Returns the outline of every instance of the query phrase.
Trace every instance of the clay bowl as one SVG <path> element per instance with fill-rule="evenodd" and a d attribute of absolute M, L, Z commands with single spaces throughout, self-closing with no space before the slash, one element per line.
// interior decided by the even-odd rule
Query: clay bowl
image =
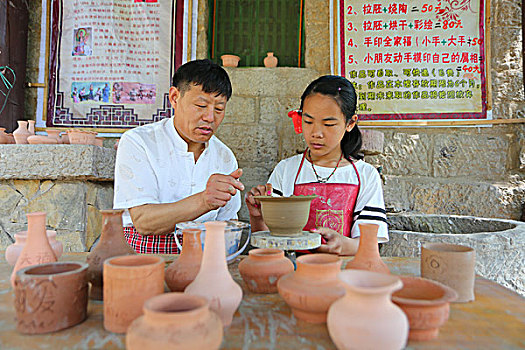
<path fill-rule="evenodd" d="M 318 196 L 313 195 L 309 196 L 298 196 L 282 197 L 260 196 L 254 196 L 254 198 L 260 201 L 263 219 L 270 231 L 271 235 L 278 236 L 296 236 L 302 234 L 304 226 L 307 224 L 310 210 L 310 202 Z"/>
<path fill-rule="evenodd" d="M 437 282 L 423 278 L 416 277 L 400 276 L 403 283 L 403 288 L 392 295 L 392 301 L 400 307 L 405 313 L 409 321 L 409 340 L 422 341 L 434 339 L 438 336 L 439 328 L 448 320 L 449 314 L 449 303 L 455 300 L 458 296 L 456 292 L 451 288 Z"/>

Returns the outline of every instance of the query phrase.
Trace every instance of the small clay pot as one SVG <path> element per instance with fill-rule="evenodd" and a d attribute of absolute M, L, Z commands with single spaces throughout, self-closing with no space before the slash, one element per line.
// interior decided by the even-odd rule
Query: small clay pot
<path fill-rule="evenodd" d="M 0 144 L 9 144 L 10 142 L 10 140 L 8 136 L 5 132 L 6 129 L 4 128 L 0 128 Z"/>
<path fill-rule="evenodd" d="M 40 135 L 32 135 L 27 138 L 27 142 L 30 144 L 57 144 L 58 142 L 57 140 L 53 138 L 49 138 L 48 136 Z"/>
<path fill-rule="evenodd" d="M 131 350 L 188 349 L 202 349 L 211 350 L 220 348 L 223 336 L 223 329 L 221 321 L 217 314 L 209 310 L 208 301 L 203 297 L 178 293 L 168 293 L 153 297 L 145 302 L 143 309 L 144 315 L 139 317 L 129 326 L 126 336 L 126 349 Z"/>
<path fill-rule="evenodd" d="M 142 308 L 145 301 L 152 297 L 163 293 L 164 289 L 164 259 L 158 256 L 136 255 L 130 255 L 111 258 L 104 261 L 103 282 L 104 316 L 104 328 L 110 332 L 119 333 L 125 333 L 130 324 L 143 313 Z"/>
<path fill-rule="evenodd" d="M 284 256 L 284 251 L 277 249 L 254 249 L 249 251 L 249 256 L 241 261 L 238 266 L 238 269 L 249 290 L 255 293 L 277 293 L 277 282 L 279 278 L 294 271 L 294 267 L 292 262 Z"/>
<path fill-rule="evenodd" d="M 280 278 L 277 283 L 278 293 L 291 308 L 296 318 L 312 323 L 322 323 L 326 322 L 328 309 L 333 302 L 342 297 L 345 293 L 344 285 L 336 276 L 340 272 L 342 260 L 337 256 L 329 254 L 310 254 L 301 256 L 296 260 L 297 266 L 297 270 Z"/>
<path fill-rule="evenodd" d="M 382 273 L 390 274 L 389 268 L 387 266 L 382 260 L 379 253 L 377 234 L 379 226 L 375 224 L 358 224 L 360 233 L 358 250 L 353 260 L 349 261 L 345 267 L 345 269 L 355 269 L 372 271 Z"/>
<path fill-rule="evenodd" d="M 165 281 L 169 288 L 173 292 L 183 292 L 186 287 L 194 280 L 200 270 L 203 254 L 201 246 L 201 230 L 197 229 L 183 229 L 183 244 L 181 254 L 165 271 Z"/>
<path fill-rule="evenodd" d="M 408 318 L 410 328 L 408 340 L 424 341 L 433 339 L 438 336 L 439 328 L 448 320 L 449 314 L 449 303 L 453 301 L 457 298 L 457 293 L 452 289 L 440 283 L 422 278 L 416 277 L 400 276 L 401 280 L 403 284 L 403 288 L 392 295 L 392 301 L 402 309 Z"/>
<path fill-rule="evenodd" d="M 33 135 L 27 130 L 28 123 L 27 121 L 19 120 L 17 121 L 18 125 L 18 128 L 13 132 L 13 136 L 15 140 L 16 144 L 28 144 L 27 139 L 30 135 Z"/>
<path fill-rule="evenodd" d="M 60 137 L 60 133 L 61 131 L 57 129 L 51 129 L 47 128 L 46 131 L 50 139 L 55 139 L 59 145 L 60 144 L 62 143 Z"/>
<path fill-rule="evenodd" d="M 278 62 L 278 61 L 277 57 L 275 57 L 273 52 L 267 52 L 267 56 L 264 58 L 263 62 L 265 67 L 273 68 L 277 66 Z"/>
<path fill-rule="evenodd" d="M 94 145 L 95 143 L 97 132 L 82 130 L 75 129 L 71 129 L 67 131 L 67 133 L 70 145 L 71 144 L 79 144 Z"/>
<path fill-rule="evenodd" d="M 87 316 L 88 286 L 86 277 L 87 263 L 67 261 L 50 263 L 27 267 L 17 272 L 14 286 L 17 331 L 26 334 L 37 334 L 53 332 L 71 327 L 85 320 Z"/>
<path fill-rule="evenodd" d="M 26 243 L 27 235 L 27 231 L 22 231 L 14 234 L 15 243 L 7 247 L 5 254 L 6 259 L 10 266 L 14 266 L 18 258 Z M 46 230 L 46 234 L 49 242 L 54 252 L 57 259 L 59 259 L 63 252 L 63 246 L 61 242 L 56 240 L 56 231 L 52 230 Z"/>
<path fill-rule="evenodd" d="M 240 57 L 235 55 L 225 54 L 227 55 L 222 55 L 221 57 L 223 64 L 224 67 L 237 67 L 240 60 Z"/>

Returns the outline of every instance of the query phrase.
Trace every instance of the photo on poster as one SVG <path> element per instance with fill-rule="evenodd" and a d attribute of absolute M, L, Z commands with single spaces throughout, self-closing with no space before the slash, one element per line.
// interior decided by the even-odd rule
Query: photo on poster
<path fill-rule="evenodd" d="M 74 29 L 73 34 L 73 45 L 72 56 L 92 56 L 92 27 L 83 27 L 81 28 Z"/>
<path fill-rule="evenodd" d="M 113 103 L 136 104 L 154 104 L 156 96 L 156 88 L 155 84 L 148 84 L 133 82 L 115 82 L 113 85 Z"/>
<path fill-rule="evenodd" d="M 105 82 L 73 82 L 71 86 L 71 98 L 74 103 L 87 102 L 91 101 L 98 102 L 110 102 L 110 97 L 111 91 L 109 83 Z"/>

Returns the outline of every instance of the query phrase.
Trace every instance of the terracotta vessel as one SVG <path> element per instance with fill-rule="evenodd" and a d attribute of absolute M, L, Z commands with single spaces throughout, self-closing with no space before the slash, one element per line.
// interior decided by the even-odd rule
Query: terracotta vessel
<path fill-rule="evenodd" d="M 169 288 L 173 292 L 183 292 L 186 287 L 194 280 L 200 270 L 202 258 L 203 255 L 200 236 L 202 231 L 198 229 L 183 229 L 183 244 L 180 256 L 165 270 L 165 281 Z"/>
<path fill-rule="evenodd" d="M 377 234 L 379 226 L 374 224 L 359 224 L 360 233 L 358 250 L 353 260 L 347 263 L 345 269 L 357 269 L 389 274 L 390 270 L 380 257 L 378 243 Z"/>
<path fill-rule="evenodd" d="M 227 223 L 215 221 L 216 222 L 205 222 L 206 233 L 205 240 L 205 244 L 201 267 L 194 281 L 186 287 L 185 293 L 192 295 L 199 295 L 205 297 L 210 303 L 210 309 L 218 313 L 225 328 L 231 324 L 233 316 L 241 301 L 243 293 L 241 288 L 233 279 L 228 269 L 225 251 L 225 237 L 224 230 Z"/>
<path fill-rule="evenodd" d="M 271 234 L 277 236 L 294 236 L 302 234 L 304 226 L 307 224 L 310 210 L 310 203 L 317 196 L 298 196 L 282 197 L 260 196 L 254 196 L 254 198 L 260 201 L 263 219 L 269 229 Z"/>
<path fill-rule="evenodd" d="M 68 134 L 69 133 L 65 132 L 63 134 L 62 132 L 60 139 L 62 144 L 70 144 L 69 137 L 68 138 Z"/>
<path fill-rule="evenodd" d="M 42 135 L 30 135 L 27 139 L 28 144 L 57 144 L 58 142 L 56 139 L 50 138 L 46 136 Z"/>
<path fill-rule="evenodd" d="M 51 129 L 47 128 L 46 131 L 50 139 L 55 139 L 59 145 L 60 143 L 61 145 L 62 141 L 60 137 L 60 130 L 56 129 Z"/>
<path fill-rule="evenodd" d="M 293 272 L 294 268 L 293 263 L 284 256 L 284 251 L 277 249 L 254 249 L 249 251 L 249 256 L 241 261 L 238 266 L 238 269 L 249 290 L 255 293 L 277 293 L 277 282 L 280 277 Z"/>
<path fill-rule="evenodd" d="M 58 331 L 75 325 L 85 320 L 87 316 L 88 286 L 86 278 L 87 263 L 67 261 L 50 263 L 27 267 L 17 272 L 15 283 L 15 303 L 17 331 L 26 334 L 38 334 Z"/>
<path fill-rule="evenodd" d="M 126 349 L 130 350 L 187 349 L 219 349 L 223 336 L 223 329 L 221 321 L 217 314 L 209 310 L 208 301 L 203 297 L 178 293 L 168 293 L 153 297 L 144 303 L 143 311 L 144 315 L 136 319 L 127 330 L 126 341 Z"/>
<path fill-rule="evenodd" d="M 16 141 L 12 133 L 8 133 L 7 135 L 9 143 L 8 141 L 8 144 L 16 144 Z"/>
<path fill-rule="evenodd" d="M 26 243 L 27 237 L 27 231 L 22 231 L 14 234 L 15 243 L 7 247 L 5 254 L 6 259 L 10 266 L 14 266 L 24 247 Z M 54 252 L 57 259 L 60 258 L 63 252 L 63 246 L 61 242 L 56 240 L 56 231 L 52 230 L 46 230 L 46 234 L 49 242 Z"/>
<path fill-rule="evenodd" d="M 28 130 L 31 135 L 35 135 L 35 125 L 36 121 L 32 120 L 28 120 Z"/>
<path fill-rule="evenodd" d="M 449 303 L 453 301 L 457 298 L 457 293 L 452 289 L 438 282 L 432 281 L 427 279 L 416 277 L 400 276 L 404 288 L 392 294 L 392 301 L 402 308 L 408 319 L 409 323 L 409 340 L 424 341 L 433 339 L 438 336 L 439 328 L 448 320 L 449 314 Z"/>
<path fill-rule="evenodd" d="M 328 312 L 327 326 L 331 338 L 338 349 L 402 349 L 406 345 L 409 328 L 407 317 L 399 307 L 391 302 L 391 293 L 402 288 L 402 283 L 399 277 L 363 270 L 346 270 L 338 274 L 340 279 L 344 283 L 346 290 L 345 296 L 333 303 Z"/>
<path fill-rule="evenodd" d="M 95 143 L 97 132 L 82 130 L 75 129 L 71 129 L 67 131 L 68 138 L 70 144 L 79 144 L 94 145 Z"/>
<path fill-rule="evenodd" d="M 96 137 L 94 143 L 94 145 L 101 147 L 103 147 L 103 143 L 104 139 L 103 137 Z"/>
<path fill-rule="evenodd" d="M 8 144 L 10 143 L 10 139 L 5 131 L 7 129 L 3 128 L 0 128 L 0 144 Z"/>
<path fill-rule="evenodd" d="M 14 267 L 11 277 L 11 283 L 13 287 L 16 272 L 22 268 L 39 264 L 48 263 L 57 261 L 55 254 L 48 240 L 46 233 L 46 212 L 35 212 L 33 213 L 26 214 L 28 223 L 27 238 L 26 244 L 21 253 Z"/>
<path fill-rule="evenodd" d="M 240 57 L 235 55 L 226 54 L 221 56 L 222 62 L 224 67 L 237 67 L 240 60 Z"/>
<path fill-rule="evenodd" d="M 266 56 L 263 61 L 265 67 L 269 67 L 272 68 L 277 66 L 278 62 L 278 61 L 277 57 L 275 57 L 273 52 L 267 52 L 267 56 Z"/>
<path fill-rule="evenodd" d="M 450 287 L 456 291 L 458 295 L 456 302 L 469 302 L 475 299 L 474 291 L 475 279 L 475 250 L 467 246 L 439 243 L 424 243 L 421 249 L 421 275 L 422 277 L 437 281 Z"/>
<path fill-rule="evenodd" d="M 18 124 L 18 128 L 13 132 L 13 136 L 15 140 L 16 144 L 28 144 L 27 139 L 31 134 L 27 129 L 28 123 L 27 121 L 19 120 L 17 122 Z"/>
<path fill-rule="evenodd" d="M 338 256 L 329 254 L 309 254 L 301 256 L 296 260 L 297 270 L 280 278 L 277 283 L 278 290 L 280 295 L 291 308 L 293 313 L 296 318 L 312 323 L 322 323 L 326 322 L 328 309 L 333 302 L 343 296 L 345 292 L 343 283 L 336 276 L 340 272 L 342 261 Z"/>
<path fill-rule="evenodd" d="M 104 328 L 110 332 L 119 333 L 125 333 L 129 325 L 137 318 L 142 315 L 142 309 L 144 302 L 152 297 L 163 293 L 164 289 L 164 259 L 158 256 L 136 255 L 129 255 L 127 256 L 120 256 L 107 259 L 104 263 L 103 280 L 104 314 Z"/>
<path fill-rule="evenodd" d="M 123 230 L 122 217 L 123 210 L 101 210 L 102 218 L 102 228 L 99 240 L 96 245 L 88 255 L 86 261 L 89 265 L 87 274 L 88 280 L 91 284 L 90 298 L 94 300 L 103 300 L 103 262 L 110 257 L 136 254 L 132 247 L 131 248 L 125 239 Z"/>

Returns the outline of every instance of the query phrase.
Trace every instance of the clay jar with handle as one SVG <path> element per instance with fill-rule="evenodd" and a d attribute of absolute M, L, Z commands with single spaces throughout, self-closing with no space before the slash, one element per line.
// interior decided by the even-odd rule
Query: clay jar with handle
<path fill-rule="evenodd" d="M 379 226 L 374 224 L 359 224 L 360 233 L 358 250 L 353 260 L 347 263 L 345 269 L 357 269 L 389 274 L 390 272 L 386 264 L 382 260 L 380 256 L 379 251 L 377 235 Z"/>
<path fill-rule="evenodd" d="M 194 281 L 186 287 L 185 293 L 192 295 L 199 295 L 205 297 L 210 303 L 210 309 L 218 313 L 225 328 L 230 325 L 233 319 L 233 315 L 237 309 L 242 299 L 242 289 L 233 279 L 228 269 L 225 250 L 225 222 L 213 221 L 215 222 L 205 222 L 206 233 L 204 250 L 201 267 Z"/>
<path fill-rule="evenodd" d="M 263 62 L 265 67 L 267 67 L 272 68 L 277 66 L 278 62 L 278 61 L 277 57 L 275 57 L 273 52 L 267 52 L 267 56 L 264 58 Z"/>
<path fill-rule="evenodd" d="M 55 254 L 48 240 L 46 233 L 46 212 L 34 212 L 26 215 L 28 223 L 27 238 L 26 244 L 21 253 L 14 267 L 11 277 L 11 283 L 13 287 L 16 272 L 22 268 L 34 265 L 53 262 L 57 261 Z"/>
<path fill-rule="evenodd" d="M 385 274 L 362 270 L 346 270 L 339 273 L 340 280 L 344 283 L 346 290 L 345 296 L 332 304 L 328 312 L 327 326 L 331 338 L 339 350 L 346 349 L 401 349 L 405 347 L 407 339 L 409 327 L 407 318 L 403 311 L 391 301 L 391 293 L 402 288 L 402 283 L 399 277 Z"/>
<path fill-rule="evenodd" d="M 18 271 L 15 282 L 15 302 L 17 330 L 22 333 L 29 334 L 36 334 L 52 332 L 71 327 L 85 320 L 87 316 L 88 286 L 86 278 L 87 263 L 67 261 L 50 263 L 27 267 Z"/>
<path fill-rule="evenodd" d="M 183 229 L 183 244 L 181 254 L 165 271 L 165 281 L 169 288 L 173 292 L 183 292 L 186 287 L 194 280 L 200 270 L 203 252 L 202 251 L 200 235 L 201 235 L 201 230 L 197 229 Z"/>
<path fill-rule="evenodd" d="M 241 261 L 238 266 L 238 269 L 249 290 L 255 293 L 277 293 L 277 282 L 279 278 L 294 271 L 294 267 L 292 262 L 284 256 L 284 251 L 277 249 L 254 249 L 249 251 L 249 256 Z"/>
<path fill-rule="evenodd" d="M 301 256 L 296 260 L 297 270 L 280 278 L 277 283 L 278 291 L 280 295 L 291 308 L 294 315 L 299 319 L 312 323 L 322 323 L 326 322 L 327 313 L 330 306 L 334 301 L 342 297 L 345 292 L 343 284 L 336 276 L 340 272 L 342 261 L 338 256 L 329 254 L 309 254 Z"/>
<path fill-rule="evenodd" d="M 15 140 L 16 144 L 28 144 L 27 139 L 31 134 L 28 130 L 28 121 L 18 120 L 17 123 L 18 123 L 18 127 L 17 129 L 13 131 L 13 136 Z"/>
<path fill-rule="evenodd" d="M 424 243 L 421 249 L 421 275 L 422 277 L 437 281 L 454 289 L 458 295 L 456 302 L 469 302 L 475 299 L 474 291 L 475 279 L 475 251 L 470 247 L 459 245 L 440 243 Z"/>
<path fill-rule="evenodd" d="M 103 300 L 103 262 L 110 257 L 136 254 L 134 250 L 129 245 L 125 239 L 123 230 L 122 217 L 123 210 L 101 210 L 102 218 L 102 231 L 98 243 L 87 256 L 87 263 L 89 264 L 88 273 L 88 279 L 91 284 L 90 298 L 94 300 Z"/>
<path fill-rule="evenodd" d="M 404 288 L 392 294 L 392 301 L 402 308 L 408 319 L 410 328 L 408 340 L 424 341 L 433 339 L 438 336 L 439 328 L 448 320 L 449 314 L 449 303 L 453 301 L 457 298 L 457 293 L 452 289 L 438 282 L 418 277 L 400 276 Z"/>
<path fill-rule="evenodd" d="M 210 311 L 208 301 L 203 297 L 181 293 L 168 293 L 153 297 L 145 302 L 143 309 L 144 315 L 139 317 L 129 326 L 126 336 L 126 348 L 130 350 L 189 349 L 199 349 L 214 350 L 220 347 L 223 336 L 223 328 L 220 319 L 216 313 Z"/>
<path fill-rule="evenodd" d="M 6 260 L 11 266 L 15 265 L 18 258 L 26 243 L 27 239 L 27 231 L 22 231 L 14 234 L 15 243 L 7 247 L 5 254 Z M 56 240 L 56 231 L 52 230 L 46 230 L 46 234 L 49 242 L 54 252 L 57 259 L 59 259 L 63 252 L 63 246 L 61 242 Z"/>
<path fill-rule="evenodd" d="M 144 302 L 152 297 L 163 293 L 164 289 L 164 260 L 157 256 L 135 255 L 109 258 L 104 262 L 103 281 L 104 313 L 104 328 L 110 332 L 119 333 L 125 333 L 129 325 L 137 318 L 142 315 L 142 310 Z"/>

